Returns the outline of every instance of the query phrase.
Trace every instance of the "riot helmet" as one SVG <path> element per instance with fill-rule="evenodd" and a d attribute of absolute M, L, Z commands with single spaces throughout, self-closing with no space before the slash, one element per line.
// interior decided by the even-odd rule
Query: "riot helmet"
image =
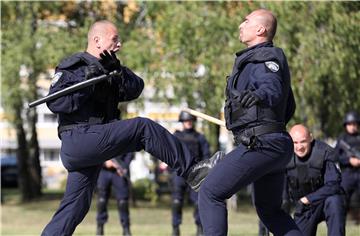
<path fill-rule="evenodd" d="M 189 121 L 196 121 L 196 117 L 187 112 L 183 111 L 182 110 L 179 116 L 179 120 L 180 122 Z"/>
<path fill-rule="evenodd" d="M 344 118 L 343 123 L 344 126 L 349 123 L 355 123 L 360 124 L 360 116 L 355 111 L 351 111 L 347 113 Z"/>

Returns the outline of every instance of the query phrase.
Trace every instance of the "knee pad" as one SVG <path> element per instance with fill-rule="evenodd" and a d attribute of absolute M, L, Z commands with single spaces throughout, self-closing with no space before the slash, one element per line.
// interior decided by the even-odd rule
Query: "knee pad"
<path fill-rule="evenodd" d="M 176 199 L 174 199 L 172 203 L 172 208 L 174 212 L 180 213 L 182 209 L 182 202 L 180 200 Z"/>
<path fill-rule="evenodd" d="M 107 199 L 103 197 L 99 197 L 97 203 L 97 205 L 98 211 L 102 211 L 106 209 Z"/>
<path fill-rule="evenodd" d="M 128 211 L 129 209 L 129 205 L 128 200 L 118 200 L 118 207 L 120 211 Z"/>

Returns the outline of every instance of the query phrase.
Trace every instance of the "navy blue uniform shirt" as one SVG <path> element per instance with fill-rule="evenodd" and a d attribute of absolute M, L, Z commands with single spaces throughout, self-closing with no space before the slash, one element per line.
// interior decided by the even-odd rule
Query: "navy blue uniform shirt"
<path fill-rule="evenodd" d="M 119 118 L 120 114 L 117 107 L 119 102 L 132 100 L 140 96 L 144 86 L 143 80 L 132 72 L 129 68 L 123 67 L 122 72 L 122 77 L 118 76 L 111 77 L 109 80 L 80 90 L 47 103 L 50 110 L 59 115 L 59 125 L 97 123 L 99 124 L 108 122 Z M 53 93 L 85 80 L 86 70 L 90 64 L 98 67 L 100 72 L 103 69 L 98 59 L 86 52 L 76 54 L 62 61 L 58 66 L 50 89 L 49 94 Z"/>
<path fill-rule="evenodd" d="M 232 72 L 227 81 L 227 95 L 233 89 L 239 91 L 250 90 L 254 92 L 260 99 L 258 106 L 262 109 L 270 109 L 275 115 L 275 117 L 260 117 L 248 124 L 240 122 L 236 125 L 233 125 L 231 128 L 242 126 L 241 128 L 251 127 L 256 126 L 261 124 L 278 122 L 286 124 L 290 119 L 294 113 L 295 109 L 295 102 L 290 84 L 290 73 L 285 55 L 281 49 L 273 46 L 273 42 L 265 42 L 252 47 L 247 48 L 237 53 Z M 252 112 L 246 112 L 249 114 Z"/>

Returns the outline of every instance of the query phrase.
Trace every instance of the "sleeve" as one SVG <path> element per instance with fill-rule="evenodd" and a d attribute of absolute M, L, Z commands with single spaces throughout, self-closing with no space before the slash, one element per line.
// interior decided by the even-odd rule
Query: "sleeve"
<path fill-rule="evenodd" d="M 199 138 L 199 140 L 201 148 L 202 156 L 202 160 L 207 159 L 211 158 L 210 157 L 210 146 L 204 135 L 200 135 Z"/>
<path fill-rule="evenodd" d="M 77 91 L 67 95 L 58 98 L 48 102 L 47 103 L 48 108 L 54 113 L 70 113 L 78 110 L 81 105 L 90 97 L 93 91 L 93 86 L 89 86 L 89 87 L 81 89 Z M 60 70 L 55 73 L 49 92 L 49 95 L 64 89 L 75 84 L 80 82 L 84 80 L 84 76 L 74 74 L 68 71 L 64 70 Z"/>
<path fill-rule="evenodd" d="M 309 194 L 306 197 L 310 202 L 312 204 L 319 202 L 330 196 L 341 193 L 341 185 L 340 187 L 341 179 L 341 174 L 338 168 L 335 164 L 334 159 L 335 152 L 333 151 L 329 151 L 331 152 L 327 152 L 327 156 L 324 163 L 324 169 L 325 167 L 324 176 L 324 185 L 316 191 Z"/>
<path fill-rule="evenodd" d="M 144 81 L 138 76 L 136 74 L 126 67 L 124 67 L 122 71 L 122 76 L 120 77 L 115 77 L 111 80 L 118 86 L 119 91 L 120 101 L 128 101 L 133 100 L 139 97 L 143 90 L 144 86 Z"/>
<path fill-rule="evenodd" d="M 280 102 L 283 97 L 283 84 L 281 74 L 281 68 L 275 72 L 268 69 L 265 65 L 265 63 L 258 63 L 254 64 L 253 73 L 249 76 L 251 76 L 250 80 L 252 89 L 254 89 L 255 94 L 260 98 L 260 104 L 270 107 L 274 107 Z"/>
<path fill-rule="evenodd" d="M 295 112 L 296 106 L 296 104 L 292 89 L 291 88 L 290 86 L 288 101 L 287 106 L 287 107 L 285 115 L 285 124 L 287 124 L 293 116 Z"/>
<path fill-rule="evenodd" d="M 284 184 L 282 197 L 283 201 L 290 201 L 289 190 L 287 177 L 286 177 L 287 175 L 285 174 L 284 180 Z"/>

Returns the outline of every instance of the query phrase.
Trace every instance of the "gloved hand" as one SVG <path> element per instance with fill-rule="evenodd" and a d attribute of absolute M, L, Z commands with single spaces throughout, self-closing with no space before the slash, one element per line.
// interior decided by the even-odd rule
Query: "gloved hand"
<path fill-rule="evenodd" d="M 249 108 L 256 104 L 260 101 L 260 99 L 254 92 L 249 90 L 245 90 L 242 94 L 240 102 L 241 106 L 243 106 L 245 108 Z"/>
<path fill-rule="evenodd" d="M 89 65 L 89 66 L 85 68 L 85 80 L 87 80 L 97 76 L 101 74 L 100 72 L 100 68 L 98 66 L 94 65 Z"/>
<path fill-rule="evenodd" d="M 99 61 L 106 71 L 104 72 L 108 73 L 113 71 L 116 70 L 121 73 L 121 69 L 122 67 L 120 62 L 117 58 L 114 51 L 110 51 L 110 53 L 106 50 L 104 50 L 100 55 L 101 59 Z"/>

